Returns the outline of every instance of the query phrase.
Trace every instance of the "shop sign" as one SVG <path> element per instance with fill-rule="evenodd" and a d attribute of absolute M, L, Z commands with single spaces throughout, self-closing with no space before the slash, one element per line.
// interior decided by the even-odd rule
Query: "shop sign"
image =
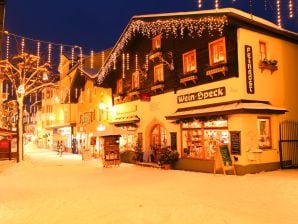
<path fill-rule="evenodd" d="M 211 89 L 203 91 L 192 93 L 181 95 L 177 97 L 177 102 L 179 103 L 183 103 L 195 101 L 208 99 L 225 96 L 226 94 L 226 88 L 224 87 L 218 87 L 220 88 Z"/>
<path fill-rule="evenodd" d="M 253 63 L 253 58 L 252 51 L 252 47 L 248 45 L 245 45 L 245 59 L 246 75 L 246 79 L 247 93 L 249 94 L 253 94 L 255 93 L 254 82 Z"/>

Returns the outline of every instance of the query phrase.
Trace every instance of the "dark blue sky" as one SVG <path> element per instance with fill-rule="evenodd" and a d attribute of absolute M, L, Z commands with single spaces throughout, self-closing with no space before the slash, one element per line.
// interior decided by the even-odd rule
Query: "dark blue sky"
<path fill-rule="evenodd" d="M 70 0 L 7 0 L 5 27 L 9 32 L 30 38 L 59 43 L 82 46 L 85 51 L 91 49 L 98 51 L 112 47 L 118 39 L 132 16 L 146 14 L 167 12 L 190 11 L 198 10 L 197 5 L 197 0 L 109 0 L 105 1 L 101 0 Z M 267 0 L 267 9 L 265 11 L 264 0 L 252 0 L 254 7 L 249 7 L 249 0 L 237 0 L 234 4 L 232 0 L 220 0 L 221 7 L 235 7 L 247 11 L 275 22 L 276 21 L 275 8 L 275 0 Z M 295 15 L 293 19 L 287 19 L 287 4 L 282 6 L 283 20 L 283 27 L 298 32 L 298 0 L 294 0 Z M 204 5 L 203 9 L 209 9 L 213 7 L 213 0 L 202 0 Z M 289 0 L 282 0 L 283 4 Z"/>

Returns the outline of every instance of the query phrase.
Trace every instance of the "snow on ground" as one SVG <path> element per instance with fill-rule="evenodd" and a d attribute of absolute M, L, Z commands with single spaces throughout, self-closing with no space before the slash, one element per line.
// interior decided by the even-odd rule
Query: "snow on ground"
<path fill-rule="evenodd" d="M 0 223 L 11 224 L 76 224 L 121 223 L 140 224 L 163 223 L 238 224 L 272 224 L 277 223 L 294 224 L 298 223 L 298 170 L 285 170 L 240 176 L 218 174 L 216 175 L 203 173 L 142 167 L 123 163 L 118 167 L 103 168 L 100 160 L 82 161 L 79 155 L 65 154 L 61 157 L 57 156 L 56 152 L 44 150 L 26 152 L 25 161 L 21 163 L 0 161 L 0 204 Z"/>

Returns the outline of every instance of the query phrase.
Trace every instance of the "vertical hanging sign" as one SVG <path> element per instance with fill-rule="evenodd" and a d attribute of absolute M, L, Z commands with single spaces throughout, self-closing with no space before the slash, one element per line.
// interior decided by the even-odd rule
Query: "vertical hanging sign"
<path fill-rule="evenodd" d="M 254 81 L 253 64 L 252 47 L 248 45 L 245 45 L 245 61 L 246 75 L 246 79 L 247 93 L 250 94 L 254 94 L 255 92 Z"/>

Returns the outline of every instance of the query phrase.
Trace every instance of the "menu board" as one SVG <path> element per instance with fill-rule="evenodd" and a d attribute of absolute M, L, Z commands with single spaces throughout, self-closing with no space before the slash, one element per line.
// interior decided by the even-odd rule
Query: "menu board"
<path fill-rule="evenodd" d="M 225 166 L 231 166 L 233 165 L 232 160 L 230 155 L 229 150 L 227 145 L 221 145 L 220 148 L 220 152 L 222 159 L 224 167 Z"/>
<path fill-rule="evenodd" d="M 231 154 L 233 154 L 240 155 L 241 153 L 241 132 L 239 131 L 230 131 L 230 136 L 231 150 Z"/>

